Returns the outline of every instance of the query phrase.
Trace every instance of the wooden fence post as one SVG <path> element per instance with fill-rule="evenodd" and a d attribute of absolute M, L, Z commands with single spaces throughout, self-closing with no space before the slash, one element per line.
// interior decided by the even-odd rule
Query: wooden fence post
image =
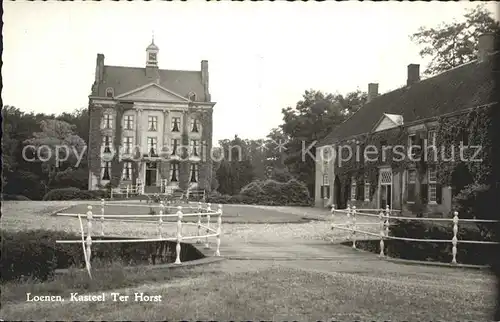
<path fill-rule="evenodd" d="M 352 209 L 352 231 L 352 239 L 353 245 L 352 243 L 352 248 L 356 249 L 356 228 L 357 230 L 356 223 L 356 206 L 353 206 Z"/>
<path fill-rule="evenodd" d="M 200 236 L 201 236 L 201 225 L 202 207 L 202 203 L 200 202 L 198 202 L 198 221 L 197 223 L 198 231 L 197 235 Z M 201 238 L 198 238 L 197 242 L 195 243 L 200 244 L 201 244 Z"/>
<path fill-rule="evenodd" d="M 218 215 L 218 223 L 217 232 L 216 249 L 215 256 L 220 256 L 220 252 L 221 234 L 222 216 L 222 206 L 223 205 L 219 204 Z"/>
<path fill-rule="evenodd" d="M 384 242 L 385 232 L 384 234 L 385 223 L 384 216 L 382 211 L 381 210 L 379 214 L 380 230 L 380 257 L 384 257 Z"/>
<path fill-rule="evenodd" d="M 91 266 L 90 262 L 91 258 L 91 253 L 92 237 L 91 239 L 92 231 L 92 221 L 93 217 L 92 210 L 92 206 L 88 205 L 87 220 L 87 230 L 88 228 L 86 241 L 87 251 L 86 249 L 87 256 L 87 260 L 89 268 L 89 270 Z"/>
<path fill-rule="evenodd" d="M 385 224 L 385 235 L 386 237 L 389 236 L 390 216 L 390 210 L 388 205 L 386 205 L 385 214 L 386 221 Z"/>
<path fill-rule="evenodd" d="M 105 204 L 105 199 L 101 199 L 101 236 L 104 236 L 104 220 Z"/>
<path fill-rule="evenodd" d="M 181 237 L 182 225 L 182 215 L 183 217 L 182 210 L 182 206 L 178 206 L 177 217 L 178 217 L 177 224 L 177 236 L 176 255 L 176 259 L 175 264 L 181 264 L 180 256 L 181 250 L 181 241 L 182 235 Z"/>
<path fill-rule="evenodd" d="M 459 223 L 458 212 L 456 211 L 454 212 L 453 221 L 453 229 L 452 248 L 452 264 L 457 264 L 456 256 L 457 254 L 457 248 L 458 240 L 457 236 L 458 232 L 458 221 Z"/>
<path fill-rule="evenodd" d="M 335 205 L 332 205 L 331 212 L 331 222 L 332 222 L 331 226 L 331 230 L 335 229 L 334 228 L 335 214 Z"/>
<path fill-rule="evenodd" d="M 210 212 L 212 211 L 211 209 L 211 205 L 209 202 L 207 205 L 207 225 L 206 234 L 209 235 L 210 231 L 209 229 L 210 225 Z M 210 248 L 208 235 L 206 238 L 205 248 L 208 249 Z"/>
<path fill-rule="evenodd" d="M 160 201 L 160 208 L 159 213 L 158 228 L 159 238 L 162 239 L 162 226 L 163 222 L 164 206 L 164 202 L 162 201 Z"/>
<path fill-rule="evenodd" d="M 347 228 L 351 228 L 350 225 L 351 227 L 350 217 L 351 211 L 351 207 L 352 206 L 348 205 L 347 210 Z M 347 238 L 348 242 L 350 239 L 351 235 L 352 234 L 348 233 Z"/>

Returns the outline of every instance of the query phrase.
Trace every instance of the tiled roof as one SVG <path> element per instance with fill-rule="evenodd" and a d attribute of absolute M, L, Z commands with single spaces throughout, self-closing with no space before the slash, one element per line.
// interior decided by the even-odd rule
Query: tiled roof
<path fill-rule="evenodd" d="M 137 88 L 156 81 L 156 78 L 146 76 L 146 68 L 114 66 L 104 66 L 103 84 L 99 88 L 98 96 L 105 97 L 106 88 L 111 87 L 113 88 L 115 96 L 128 92 Z M 196 101 L 205 101 L 204 88 L 201 77 L 201 71 L 167 70 L 158 69 L 160 80 L 159 85 L 168 89 L 186 98 L 190 92 L 196 92 Z"/>
<path fill-rule="evenodd" d="M 491 103 L 490 99 L 494 84 L 492 76 L 494 56 L 493 54 L 488 61 L 480 63 L 476 61 L 454 68 L 430 78 L 418 82 L 410 86 L 403 87 L 379 96 L 363 106 L 354 114 L 344 122 L 336 127 L 332 132 L 319 142 L 318 146 L 334 144 L 346 138 L 362 134 L 369 133 L 380 119 L 384 113 L 402 115 L 405 124 Z"/>

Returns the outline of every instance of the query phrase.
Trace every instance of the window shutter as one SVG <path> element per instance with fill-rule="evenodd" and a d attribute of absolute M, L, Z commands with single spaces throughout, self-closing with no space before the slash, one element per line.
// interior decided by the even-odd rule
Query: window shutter
<path fill-rule="evenodd" d="M 437 204 L 441 204 L 442 202 L 442 186 L 441 184 L 437 184 L 436 187 L 436 200 Z"/>
<path fill-rule="evenodd" d="M 426 184 L 421 184 L 420 187 L 420 196 L 422 203 L 427 204 L 428 202 L 428 185 Z"/>
<path fill-rule="evenodd" d="M 327 192 L 327 198 L 330 198 L 330 186 L 326 186 Z"/>

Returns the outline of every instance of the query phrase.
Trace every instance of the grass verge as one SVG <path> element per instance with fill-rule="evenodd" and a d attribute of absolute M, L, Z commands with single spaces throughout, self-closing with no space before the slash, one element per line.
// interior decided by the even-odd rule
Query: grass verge
<path fill-rule="evenodd" d="M 64 297 L 69 297 L 71 292 L 87 293 L 99 292 L 116 289 L 132 287 L 146 283 L 162 283 L 170 281 L 177 278 L 199 276 L 201 270 L 194 268 L 156 269 L 153 267 L 144 266 L 136 267 L 127 267 L 127 270 L 120 262 L 115 262 L 105 268 L 100 267 L 96 265 L 99 268 L 92 271 L 93 278 L 90 279 L 86 270 L 75 268 L 69 269 L 66 274 L 58 274 L 48 281 L 42 282 L 32 278 L 22 280 L 3 283 L 1 299 L 3 304 L 22 302 L 27 301 L 27 293 L 34 295 L 58 295 Z"/>
<path fill-rule="evenodd" d="M 24 303 L 2 308 L 2 317 L 12 320 L 172 320 L 315 320 L 400 320 L 413 321 L 436 320 L 486 320 L 490 318 L 489 309 L 493 306 L 494 295 L 486 283 L 465 281 L 460 285 L 451 285 L 447 281 L 428 283 L 423 283 L 417 278 L 403 278 L 397 274 L 382 276 L 374 274 L 326 273 L 276 266 L 258 271 L 228 272 L 211 270 L 205 267 L 205 271 L 189 271 L 189 277 L 178 280 L 122 290 L 122 294 L 132 295 L 136 292 L 162 296 L 162 302 L 146 302 L 134 301 L 133 296 L 126 302 L 115 302 L 110 299 L 103 302 Z"/>

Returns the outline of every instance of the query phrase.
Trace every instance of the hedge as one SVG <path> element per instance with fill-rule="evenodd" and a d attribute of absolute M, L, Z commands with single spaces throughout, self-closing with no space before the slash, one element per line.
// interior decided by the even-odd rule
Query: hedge
<path fill-rule="evenodd" d="M 2 200 L 9 201 L 29 201 L 32 200 L 23 195 L 16 195 L 2 194 Z"/>
<path fill-rule="evenodd" d="M 396 240 L 388 240 L 387 247 L 387 254 L 392 257 L 413 260 L 444 262 L 449 263 L 452 259 L 452 242 L 446 243 L 420 242 Z M 390 227 L 390 236 L 401 237 L 430 239 L 451 240 L 453 237 L 452 223 L 440 224 L 425 222 L 395 220 Z M 459 263 L 483 265 L 490 263 L 491 259 L 497 256 L 498 252 L 495 245 L 468 244 L 458 243 L 457 248 L 457 260 Z M 457 236 L 458 240 L 473 240 L 492 241 L 491 238 L 483 236 L 478 228 L 474 226 L 464 226 L 459 224 L 459 228 Z"/>
<path fill-rule="evenodd" d="M 69 244 L 56 244 L 56 240 L 80 240 L 82 236 L 78 234 L 59 231 L 41 230 L 35 230 L 15 232 L 1 230 L 2 259 L 0 263 L 1 281 L 15 280 L 30 277 L 41 281 L 49 279 L 54 273 L 56 269 L 63 269 L 73 267 L 84 268 L 84 259 L 81 243 Z M 119 261 L 129 265 L 150 263 L 155 264 L 170 263 L 175 260 L 175 243 L 167 241 L 161 242 L 127 243 L 109 243 L 93 244 L 91 262 L 108 263 Z M 181 251 L 181 261 L 187 261 L 205 257 L 195 247 L 189 244 L 183 244 Z M 114 239 L 111 237 L 95 237 L 99 239 Z"/>
<path fill-rule="evenodd" d="M 81 190 L 78 188 L 72 187 L 67 188 L 55 189 L 48 192 L 43 198 L 44 201 L 55 200 L 88 200 L 106 198 L 107 192 L 100 190 L 95 190 L 91 191 L 87 190 Z"/>
<path fill-rule="evenodd" d="M 294 179 L 284 183 L 273 180 L 255 181 L 250 183 L 241 189 L 240 194 L 234 196 L 222 195 L 218 193 L 214 193 L 208 196 L 207 202 L 215 204 L 254 204 L 263 205 L 286 206 L 310 206 L 312 203 L 307 187 L 302 183 Z"/>

